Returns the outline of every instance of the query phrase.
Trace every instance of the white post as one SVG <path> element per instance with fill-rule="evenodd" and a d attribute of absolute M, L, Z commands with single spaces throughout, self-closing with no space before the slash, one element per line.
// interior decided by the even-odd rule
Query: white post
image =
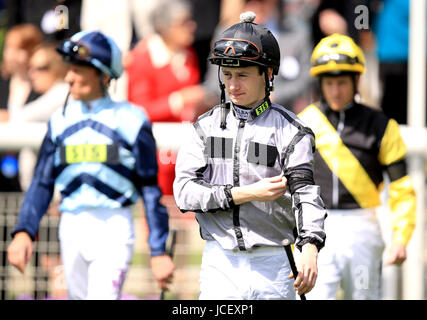
<path fill-rule="evenodd" d="M 410 0 L 409 44 L 408 79 L 408 126 L 415 129 L 421 128 L 425 126 L 425 115 L 426 67 L 426 0 Z M 409 172 L 415 187 L 417 198 L 417 214 L 416 227 L 413 235 L 408 247 L 408 258 L 403 267 L 403 298 L 412 300 L 417 299 L 424 299 L 424 290 L 425 282 L 424 277 L 425 244 L 424 246 L 425 214 L 425 183 L 424 160 L 421 155 L 417 154 L 410 157 L 409 164 Z"/>

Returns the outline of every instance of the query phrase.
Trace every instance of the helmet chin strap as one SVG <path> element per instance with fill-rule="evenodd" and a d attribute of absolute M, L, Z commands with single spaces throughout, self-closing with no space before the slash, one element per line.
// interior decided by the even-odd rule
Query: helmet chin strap
<path fill-rule="evenodd" d="M 100 89 L 102 97 L 104 97 L 107 93 L 108 89 L 111 79 L 111 77 L 107 84 L 108 85 L 104 85 L 103 80 L 103 74 L 101 71 L 98 76 L 99 81 L 100 85 Z M 70 95 L 70 91 L 68 91 L 65 101 L 64 101 L 62 114 L 65 115 L 66 106 L 67 106 Z"/>
<path fill-rule="evenodd" d="M 66 96 L 66 98 L 64 102 L 62 110 L 62 114 L 65 115 L 65 113 L 66 107 L 70 96 L 70 92 L 69 90 Z"/>
<path fill-rule="evenodd" d="M 109 80 L 106 85 L 104 85 L 103 78 L 103 73 L 101 72 L 99 72 L 99 79 L 101 94 L 104 97 L 107 93 L 108 89 L 111 79 L 111 77 Z"/>
<path fill-rule="evenodd" d="M 272 75 L 272 79 L 270 81 L 268 74 L 268 68 L 266 67 L 264 68 L 265 84 L 265 99 L 269 98 L 270 94 L 270 92 L 274 90 L 273 84 L 274 76 L 275 75 Z"/>
<path fill-rule="evenodd" d="M 218 77 L 219 85 L 221 93 L 220 101 L 221 107 L 221 117 L 220 128 L 225 130 L 226 126 L 226 119 L 228 108 L 227 110 L 227 105 L 225 102 L 225 86 L 220 77 L 220 70 L 221 66 L 219 66 L 218 69 Z M 270 92 L 274 90 L 273 83 L 274 75 L 272 75 L 272 79 L 270 81 L 268 74 L 268 68 L 266 67 L 264 68 L 265 84 L 265 96 L 264 100 L 268 100 L 270 96 Z"/>

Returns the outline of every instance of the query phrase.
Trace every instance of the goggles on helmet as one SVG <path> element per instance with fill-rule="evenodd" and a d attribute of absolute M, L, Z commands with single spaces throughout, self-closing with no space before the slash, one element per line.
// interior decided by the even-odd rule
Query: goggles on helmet
<path fill-rule="evenodd" d="M 73 59 L 82 61 L 86 61 L 90 56 L 90 50 L 84 44 L 68 40 L 63 43 L 63 44 L 61 49 L 65 55 L 66 55 Z"/>
<path fill-rule="evenodd" d="M 348 64 L 352 65 L 353 64 L 360 63 L 360 62 L 357 56 L 355 57 L 351 57 L 344 54 L 332 53 L 330 54 L 326 54 L 321 56 L 314 61 L 313 66 L 325 65 L 329 63 L 331 61 L 333 61 L 338 64 Z"/>
<path fill-rule="evenodd" d="M 218 40 L 215 44 L 212 51 L 214 58 L 239 58 L 249 60 L 256 60 L 262 56 L 261 51 L 258 46 L 251 42 L 247 40 L 239 39 L 233 39 L 226 38 Z"/>

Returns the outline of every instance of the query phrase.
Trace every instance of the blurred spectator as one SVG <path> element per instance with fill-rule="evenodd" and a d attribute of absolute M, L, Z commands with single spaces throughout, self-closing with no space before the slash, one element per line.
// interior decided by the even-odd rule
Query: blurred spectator
<path fill-rule="evenodd" d="M 29 59 L 35 49 L 43 40 L 43 34 L 37 27 L 31 24 L 23 24 L 12 27 L 6 34 L 5 39 L 2 62 L 0 70 L 1 72 L 0 82 L 2 82 L 0 96 L 0 120 L 4 121 L 8 120 L 8 110 L 12 110 L 17 106 L 21 106 L 36 99 L 38 95 L 32 88 L 31 83 L 28 77 L 28 67 Z M 20 191 L 21 189 L 18 178 L 18 164 L 16 152 L 4 152 L 0 154 L 0 191 Z"/>
<path fill-rule="evenodd" d="M 29 23 L 33 24 L 41 29 L 44 35 L 47 40 L 64 40 L 80 30 L 80 20 L 81 4 L 82 0 L 4 0 L 7 13 L 8 27 L 10 28 L 18 24 Z"/>
<path fill-rule="evenodd" d="M 47 122 L 54 111 L 64 104 L 68 91 L 68 84 L 64 81 L 67 65 L 63 62 L 61 57 L 56 51 L 54 45 L 46 44 L 40 44 L 35 50 L 29 61 L 29 77 L 33 90 L 40 95 L 38 98 L 24 105 L 16 105 L 9 109 L 9 120 L 16 122 Z M 30 148 L 24 148 L 20 150 L 18 159 L 19 167 L 19 178 L 21 187 L 25 192 L 30 184 L 37 158 L 37 154 Z"/>
<path fill-rule="evenodd" d="M 22 105 L 29 101 L 34 99 L 37 95 L 32 90 L 31 84 L 28 75 L 28 65 L 29 59 L 35 49 L 43 40 L 43 36 L 40 30 L 35 26 L 31 24 L 18 25 L 10 29 L 6 34 L 1 69 L 1 76 L 4 81 L 9 82 L 6 88 L 7 92 L 2 92 L 2 106 L 7 105 L 9 109 L 15 105 Z"/>
<path fill-rule="evenodd" d="M 116 42 L 124 57 L 129 50 L 131 45 L 135 39 L 133 20 L 134 16 L 142 13 L 136 11 L 144 10 L 144 13 L 146 9 L 144 5 L 155 0 L 128 0 L 124 1 L 110 0 L 95 1 L 91 0 L 82 0 L 81 17 L 81 26 L 82 30 L 91 31 L 96 30 L 100 31 L 109 36 Z M 127 90 L 128 82 L 127 75 L 125 72 L 119 79 L 113 79 L 108 91 L 112 99 L 119 101 L 122 100 L 127 100 Z"/>
<path fill-rule="evenodd" d="M 409 33 L 409 0 L 384 0 L 381 7 L 377 13 L 375 23 L 375 32 L 377 43 L 377 52 L 379 63 L 379 74 L 382 86 L 382 92 L 381 107 L 383 111 L 389 118 L 393 118 L 400 124 L 407 124 L 407 97 L 408 67 Z"/>
<path fill-rule="evenodd" d="M 84 30 L 99 30 L 112 37 L 117 43 L 124 54 L 124 56 L 139 43 L 142 39 L 155 32 L 151 17 L 151 12 L 161 4 L 156 0 L 131 0 L 125 1 L 105 0 L 100 8 L 98 1 L 82 0 L 81 21 L 81 28 Z M 199 65 L 200 78 L 202 78 L 206 67 L 206 60 L 210 47 L 210 40 L 214 29 L 218 21 L 219 9 L 221 0 L 187 0 L 191 11 L 197 13 L 192 17 L 196 23 L 196 28 L 192 45 L 198 59 Z M 128 77 L 126 72 L 109 90 L 110 95 L 118 100 L 128 99 Z M 197 94 L 197 92 L 192 92 L 192 94 Z"/>
<path fill-rule="evenodd" d="M 220 10 L 221 4 L 221 0 L 190 0 L 193 10 L 194 15 L 193 16 L 197 26 L 195 33 L 195 40 L 193 44 L 193 47 L 197 53 L 201 78 L 203 80 L 206 72 L 207 66 L 206 62 L 210 51 L 210 46 L 215 29 L 219 21 Z"/>
<path fill-rule="evenodd" d="M 308 294 L 308 299 L 335 299 L 340 285 L 343 299 L 379 299 L 381 295 L 381 273 L 384 244 L 376 211 L 381 204 L 381 193 L 384 187 L 384 176 L 388 181 L 387 201 L 390 211 L 391 228 L 393 232 L 393 241 L 385 260 L 386 265 L 391 264 L 401 265 L 406 259 L 406 249 L 415 225 L 416 205 L 415 192 L 407 171 L 407 160 L 406 147 L 396 122 L 388 118 L 378 110 L 373 110 L 355 100 L 360 74 L 366 70 L 364 55 L 361 49 L 350 37 L 338 34 L 334 34 L 323 39 L 313 50 L 310 74 L 319 80 L 321 92 L 321 99 L 308 107 L 298 116 L 315 132 L 316 152 L 314 158 L 314 179 L 321 187 L 320 195 L 328 209 L 328 217 L 325 222 L 325 228 L 328 240 L 318 259 L 319 272 L 315 288 Z M 362 272 L 364 285 L 360 282 Z M 362 265 L 364 271 L 359 270 Z"/>
<path fill-rule="evenodd" d="M 3 49 L 4 33 L 5 35 L 6 25 L 6 12 L 4 4 L 4 0 L 0 0 L 0 51 L 1 53 Z M 1 57 L 0 60 L 1 62 Z"/>
<path fill-rule="evenodd" d="M 275 80 L 275 90 L 272 94 L 272 101 L 284 106 L 293 112 L 297 112 L 303 109 L 306 103 L 310 101 L 311 90 L 314 82 L 310 76 L 309 71 L 311 44 L 311 31 L 309 27 L 309 17 L 304 15 L 307 6 L 304 1 L 296 2 L 287 0 L 284 4 L 279 0 L 279 12 L 273 20 L 271 15 L 272 13 L 274 18 L 275 7 L 271 7 L 270 16 L 263 24 L 270 28 L 271 22 L 277 21 L 277 30 L 272 33 L 276 32 L 281 52 L 281 66 Z"/>
<path fill-rule="evenodd" d="M 147 35 L 153 33 L 153 27 L 150 21 L 150 16 L 151 12 L 155 6 L 157 0 L 130 0 L 133 7 L 132 14 L 132 20 L 135 33 L 135 37 L 137 40 L 137 42 L 143 38 Z"/>
<path fill-rule="evenodd" d="M 200 77 L 202 80 L 206 71 L 206 60 L 208 56 L 213 33 L 218 23 L 221 4 L 224 0 L 187 0 L 192 9 L 192 17 L 196 24 L 195 37 L 192 46 L 196 52 L 199 61 Z M 150 13 L 156 5 L 157 0 L 131 0 L 129 4 L 132 8 L 132 13 L 133 25 L 135 29 L 135 37 L 140 40 L 149 34 L 154 32 L 152 23 L 150 21 Z M 231 2 L 230 0 L 226 0 L 227 2 Z"/>
<path fill-rule="evenodd" d="M 379 0 L 349 0 L 345 1 L 335 0 L 316 0 L 310 1 L 314 10 L 311 20 L 312 36 L 313 46 L 318 43 L 321 39 L 334 33 L 349 35 L 363 50 L 365 55 L 366 61 L 367 72 L 361 75 L 357 97 L 358 101 L 362 101 L 371 107 L 378 109 L 380 104 L 380 88 L 378 78 L 378 63 L 375 51 L 375 43 L 371 25 L 374 18 L 375 10 L 373 10 Z M 314 101 L 320 99 L 320 97 L 314 97 Z M 320 92 L 320 89 L 314 92 Z"/>
<path fill-rule="evenodd" d="M 185 88 L 198 84 L 200 79 L 197 55 L 192 47 L 196 25 L 191 16 L 191 8 L 188 2 L 181 0 L 168 1 L 164 0 L 157 2 L 151 13 L 151 21 L 154 33 L 145 36 L 125 58 L 125 67 L 129 77 L 128 94 L 129 101 L 145 108 L 147 114 L 152 122 L 162 121 L 169 122 L 177 122 L 194 119 L 195 106 L 193 101 L 195 97 L 187 92 Z M 174 171 L 176 154 L 166 150 L 158 150 L 159 172 L 159 184 L 164 194 L 171 195 L 174 176 Z M 160 162 L 161 154 L 171 154 L 167 158 L 169 163 Z"/>
<path fill-rule="evenodd" d="M 11 121 L 30 121 L 47 122 L 54 111 L 59 107 L 63 105 L 68 91 L 68 85 L 64 80 L 67 69 L 67 65 L 63 61 L 61 57 L 57 52 L 53 44 L 44 43 L 37 47 L 30 59 L 29 64 L 29 77 L 33 90 L 41 96 L 36 99 L 22 106 L 19 106 L 9 111 Z"/>
<path fill-rule="evenodd" d="M 356 43 L 360 43 L 359 35 L 362 30 L 358 30 L 355 23 L 356 15 L 355 8 L 360 5 L 363 5 L 369 8 L 369 4 L 371 0 L 347 0 L 345 1 L 339 0 L 317 0 L 319 3 L 315 12 L 312 18 L 312 23 L 313 45 L 317 44 L 321 39 L 334 33 L 345 34 L 351 37 Z"/>

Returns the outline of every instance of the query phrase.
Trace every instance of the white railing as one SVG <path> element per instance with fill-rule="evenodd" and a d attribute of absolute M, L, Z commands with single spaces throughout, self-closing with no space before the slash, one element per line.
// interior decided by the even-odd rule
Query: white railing
<path fill-rule="evenodd" d="M 9 122 L 7 123 L 0 123 L 0 151 L 8 150 L 9 151 L 19 150 L 25 147 L 29 147 L 35 149 L 39 148 L 46 133 L 47 129 L 47 125 L 44 123 L 29 123 Z M 191 123 L 153 123 L 153 133 L 155 137 L 158 148 L 166 149 L 177 150 L 182 142 L 184 141 L 187 130 L 191 127 Z"/>
<path fill-rule="evenodd" d="M 0 151 L 10 150 L 9 151 L 19 150 L 24 147 L 30 147 L 37 150 L 40 146 L 47 129 L 47 125 L 43 123 L 0 123 Z M 153 132 L 158 148 L 169 149 L 177 151 L 182 143 L 186 140 L 187 135 L 192 125 L 190 122 L 185 123 L 153 123 Z M 411 128 L 401 124 L 401 133 L 408 149 L 408 155 L 420 155 L 427 159 L 427 128 Z"/>

